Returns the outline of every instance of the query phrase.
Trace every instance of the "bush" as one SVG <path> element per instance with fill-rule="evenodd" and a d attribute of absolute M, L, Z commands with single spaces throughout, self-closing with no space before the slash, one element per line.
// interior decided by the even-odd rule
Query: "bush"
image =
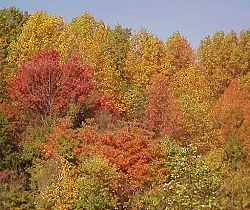
<path fill-rule="evenodd" d="M 0 109 L 0 170 L 8 167 L 11 166 L 14 161 L 14 158 L 12 153 L 13 151 L 13 147 L 11 144 L 11 128 L 9 124 L 5 118 L 3 113 Z"/>
<path fill-rule="evenodd" d="M 164 161 L 164 167 L 171 168 L 170 169 L 166 176 L 158 183 L 152 183 L 151 188 L 144 192 L 136 203 L 138 204 L 140 209 L 220 209 L 221 206 L 220 201 L 219 191 L 221 184 L 220 176 L 210 171 L 203 158 L 198 154 L 197 150 L 194 146 L 190 145 L 187 147 L 182 147 L 174 143 L 167 139 L 162 141 L 162 148 L 165 154 Z"/>
<path fill-rule="evenodd" d="M 239 161 L 243 161 L 245 159 L 246 155 L 244 151 L 243 145 L 241 141 L 235 135 L 231 135 L 226 139 L 225 146 L 225 154 L 226 160 L 228 160 L 231 164 L 232 168 L 236 169 L 237 168 L 237 164 Z"/>

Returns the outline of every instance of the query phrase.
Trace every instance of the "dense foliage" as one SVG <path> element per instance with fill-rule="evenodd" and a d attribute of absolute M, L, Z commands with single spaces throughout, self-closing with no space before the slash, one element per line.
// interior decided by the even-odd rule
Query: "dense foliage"
<path fill-rule="evenodd" d="M 62 18 L 37 11 L 30 15 L 15 8 L 0 9 L 0 187 L 0 208 L 5 210 L 44 209 L 68 210 L 73 209 L 163 209 L 250 209 L 250 30 L 244 30 L 238 35 L 234 32 L 227 33 L 217 32 L 211 37 L 205 37 L 197 50 L 193 50 L 187 39 L 177 31 L 165 42 L 143 29 L 135 33 L 130 29 L 118 25 L 112 28 L 86 13 L 65 24 Z"/>

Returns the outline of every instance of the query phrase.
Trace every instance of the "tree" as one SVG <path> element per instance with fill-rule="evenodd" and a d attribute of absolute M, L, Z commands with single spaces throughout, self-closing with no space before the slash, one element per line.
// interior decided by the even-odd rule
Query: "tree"
<path fill-rule="evenodd" d="M 6 59 L 8 55 L 8 53 L 7 49 L 11 42 L 14 42 L 17 38 L 21 32 L 22 27 L 23 25 L 27 20 L 27 14 L 23 14 L 23 12 L 18 9 L 14 7 L 9 7 L 11 8 L 1 9 L 0 12 L 0 41 L 1 45 L 0 54 L 1 59 L 6 62 L 5 58 Z"/>
<path fill-rule="evenodd" d="M 116 70 L 118 75 L 119 74 L 123 80 L 126 79 L 126 75 L 124 71 L 126 58 L 127 58 L 127 53 L 129 49 L 129 41 L 131 34 L 131 29 L 126 28 L 122 28 L 120 25 L 116 25 L 107 36 L 107 37 L 104 44 L 103 42 L 102 49 L 103 53 L 106 53 L 109 58 L 111 63 L 114 70 L 115 72 Z"/>
<path fill-rule="evenodd" d="M 135 128 L 122 127 L 118 129 L 113 130 L 107 130 L 101 133 L 97 134 L 96 139 L 96 153 L 105 158 L 117 169 L 118 174 L 114 176 L 110 187 L 114 195 L 122 205 L 123 203 L 128 201 L 129 196 L 138 191 L 142 190 L 149 177 L 149 175 L 152 169 L 151 164 L 155 157 L 156 153 L 156 147 L 154 147 L 150 139 L 150 136 L 148 135 L 142 130 Z"/>
<path fill-rule="evenodd" d="M 182 36 L 179 32 L 175 32 L 174 34 L 169 37 L 166 43 L 166 61 L 169 65 L 168 69 L 167 70 L 167 74 L 170 75 L 177 73 L 179 71 L 187 69 L 188 67 L 194 63 L 195 59 L 195 55 L 193 50 L 190 44 L 186 38 Z"/>
<path fill-rule="evenodd" d="M 14 7 L 10 7 L 12 8 L 1 9 L 0 12 L 0 47 L 1 45 L 0 52 L 0 102 L 5 98 L 7 97 L 6 92 L 6 87 L 7 79 L 11 72 L 10 68 L 11 64 L 7 62 L 8 52 L 8 48 L 11 43 L 15 41 L 21 32 L 22 27 L 25 22 L 27 21 L 28 17 L 28 16 L 18 9 Z"/>
<path fill-rule="evenodd" d="M 23 26 L 22 31 L 20 35 L 15 41 L 11 43 L 8 49 L 9 56 L 8 57 L 8 61 L 19 66 L 24 61 L 31 58 L 35 53 L 43 49 L 50 48 L 50 49 L 57 48 L 59 44 L 59 38 L 62 32 L 64 25 L 62 17 L 56 16 L 50 16 L 45 12 L 39 12 L 35 11 L 29 18 Z"/>
<path fill-rule="evenodd" d="M 39 184 L 39 194 L 37 195 L 36 206 L 38 208 L 52 208 L 60 210 L 67 209 L 88 209 L 92 210 L 99 209 L 110 209 L 114 207 L 116 203 L 115 199 L 112 198 L 109 188 L 109 184 L 113 175 L 116 173 L 115 171 L 106 160 L 96 156 L 90 157 L 83 157 L 82 161 L 78 165 L 74 165 L 61 157 L 58 158 L 52 162 L 52 160 L 48 160 L 44 163 L 41 163 L 34 168 L 33 169 L 33 175 L 32 180 Z M 40 185 L 44 182 L 44 180 L 48 180 L 44 187 Z M 57 172 L 55 173 L 48 173 L 49 169 Z"/>
<path fill-rule="evenodd" d="M 240 67 L 239 67 L 238 71 L 240 71 L 239 75 L 245 75 L 249 73 L 250 69 L 250 59 L 249 61 L 250 53 L 249 47 L 250 41 L 250 30 L 242 30 L 238 38 L 237 48 L 237 52 L 234 53 L 234 56 L 237 61 L 238 62 Z"/>
<path fill-rule="evenodd" d="M 10 79 L 9 86 L 9 94 L 15 105 L 16 106 L 29 117 L 33 120 L 38 119 L 43 119 L 49 116 L 59 115 L 65 112 L 65 109 L 70 102 L 77 102 L 86 100 L 93 88 L 91 80 L 94 71 L 88 66 L 84 65 L 79 65 L 76 57 L 72 57 L 72 59 L 63 64 L 59 64 L 59 56 L 56 50 L 45 50 L 40 52 L 39 52 L 29 61 L 22 64 L 18 69 L 17 75 L 15 75 Z"/>
<path fill-rule="evenodd" d="M 86 12 L 79 17 L 74 18 L 69 24 L 66 24 L 62 34 L 60 37 L 60 42 L 59 51 L 63 59 L 67 60 L 70 56 L 76 52 L 79 54 L 79 59 L 81 63 L 88 64 L 94 67 L 94 69 L 99 69 L 99 71 L 104 64 L 103 58 L 100 47 L 105 40 L 110 30 L 102 21 L 98 21 L 92 16 Z"/>
<path fill-rule="evenodd" d="M 125 28 L 125 29 L 118 25 L 107 35 L 105 41 L 101 47 L 101 51 L 105 57 L 106 63 L 99 71 L 98 69 L 95 76 L 95 80 L 98 87 L 105 92 L 108 92 L 112 97 L 114 101 L 118 106 L 121 111 L 125 111 L 127 103 L 124 103 L 124 94 L 126 91 L 129 81 L 129 80 L 126 74 L 125 67 L 125 63 L 129 49 L 129 41 L 131 34 L 130 29 Z"/>
<path fill-rule="evenodd" d="M 199 151 L 206 152 L 216 147 L 220 147 L 222 144 L 222 140 L 221 136 L 218 131 L 214 129 L 211 117 L 211 110 L 214 104 L 211 99 L 213 94 L 208 80 L 205 73 L 199 65 L 192 64 L 187 68 L 177 72 L 170 77 L 170 87 L 175 90 L 176 94 L 186 120 L 186 131 L 188 134 L 189 140 L 198 147 Z"/>
<path fill-rule="evenodd" d="M 145 111 L 144 123 L 144 127 L 156 133 L 156 135 L 166 135 L 174 139 L 183 141 L 183 138 L 185 138 L 185 125 L 186 121 L 183 114 L 180 106 L 176 97 L 175 93 L 169 86 L 169 81 L 168 77 L 159 74 L 155 78 L 149 91 L 148 95 L 148 99 Z"/>
<path fill-rule="evenodd" d="M 164 62 L 165 55 L 164 46 L 163 42 L 157 37 L 149 33 L 145 30 L 142 30 L 138 33 L 133 35 L 131 39 L 131 43 L 130 50 L 128 53 L 128 57 L 126 61 L 126 71 L 129 79 L 130 77 L 132 81 L 137 87 L 143 90 L 147 90 L 151 82 L 153 76 L 158 73 L 163 73 L 165 69 Z"/>
<path fill-rule="evenodd" d="M 249 61 L 249 47 L 250 35 L 249 31 L 242 31 L 240 37 L 237 37 L 237 33 L 233 32 L 226 34 L 223 32 L 217 32 L 211 37 L 205 37 L 201 42 L 200 46 L 198 50 L 198 59 L 201 66 L 206 73 L 210 86 L 213 91 L 213 95 L 214 99 L 218 99 L 223 92 L 228 86 L 233 79 L 244 75 L 250 70 Z"/>
<path fill-rule="evenodd" d="M 128 84 L 127 82 L 126 90 L 123 95 L 123 103 L 126 104 L 126 118 L 132 121 L 138 121 L 138 118 L 140 118 L 144 110 L 145 100 L 145 94 L 148 90 L 152 82 L 153 78 L 155 74 L 160 73 L 164 74 L 167 68 L 165 60 L 165 50 L 164 43 L 159 38 L 148 32 L 144 29 L 135 34 L 133 34 L 130 40 L 130 45 L 125 64 L 125 74 L 127 78 Z"/>
<path fill-rule="evenodd" d="M 250 147 L 249 143 L 250 129 L 250 120 L 249 116 L 250 110 L 250 103 L 249 96 L 247 90 L 244 86 L 244 83 L 242 84 L 241 80 L 245 81 L 242 77 L 241 79 L 232 81 L 226 90 L 225 90 L 223 95 L 219 98 L 214 107 L 212 111 L 213 121 L 217 129 L 220 129 L 224 137 L 227 138 L 232 135 L 236 136 L 242 141 L 245 148 L 249 151 Z"/>
<path fill-rule="evenodd" d="M 187 147 L 181 147 L 175 143 L 168 140 L 167 138 L 162 141 L 162 148 L 164 152 L 164 165 L 170 168 L 169 172 L 165 176 L 158 185 L 156 182 L 149 191 L 145 191 L 141 196 L 137 209 L 203 209 L 218 209 L 222 207 L 222 204 L 219 190 L 222 183 L 221 177 L 216 173 L 210 171 L 203 157 L 198 154 L 197 150 L 192 144 Z"/>

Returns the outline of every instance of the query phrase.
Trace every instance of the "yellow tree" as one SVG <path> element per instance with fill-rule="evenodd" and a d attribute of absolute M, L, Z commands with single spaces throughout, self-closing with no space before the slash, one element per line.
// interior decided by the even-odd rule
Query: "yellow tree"
<path fill-rule="evenodd" d="M 73 53 L 79 53 L 81 62 L 93 65 L 95 67 L 97 67 L 100 60 L 100 46 L 104 41 L 109 31 L 109 28 L 105 26 L 105 24 L 101 21 L 96 21 L 95 18 L 86 12 L 79 17 L 74 18 L 69 24 L 66 24 L 64 31 L 60 38 L 61 42 L 59 49 L 63 57 L 67 59 Z"/>
<path fill-rule="evenodd" d="M 249 57 L 250 51 L 250 31 L 242 31 L 240 37 L 238 38 L 236 32 L 231 32 L 226 35 L 222 32 L 215 33 L 213 37 L 205 37 L 201 42 L 200 46 L 198 50 L 198 58 L 200 66 L 202 67 L 206 74 L 207 79 L 209 80 L 210 86 L 213 91 L 213 96 L 215 100 L 222 94 L 224 90 L 230 83 L 233 79 L 246 74 L 250 69 L 250 61 Z"/>
<path fill-rule="evenodd" d="M 197 146 L 201 150 L 205 151 L 209 150 L 215 146 L 220 145 L 221 141 L 221 137 L 216 131 L 213 126 L 210 113 L 213 103 L 210 101 L 212 92 L 210 88 L 209 83 L 204 72 L 199 66 L 195 65 L 191 65 L 186 69 L 177 72 L 172 77 L 170 85 L 176 91 L 186 120 L 187 130 L 190 139 L 189 140 Z"/>
<path fill-rule="evenodd" d="M 178 71 L 180 71 L 187 68 L 192 64 L 194 63 L 195 57 L 194 52 L 190 44 L 186 38 L 182 36 L 179 32 L 175 32 L 173 35 L 168 38 L 166 45 L 166 64 L 167 62 L 170 67 L 168 69 L 167 73 L 170 75 L 174 74 Z"/>
<path fill-rule="evenodd" d="M 129 38 L 131 34 L 129 29 L 124 29 L 120 26 L 116 26 L 113 30 L 108 27 L 101 21 L 94 20 L 94 17 L 87 13 L 85 13 L 81 16 L 73 19 L 71 23 L 66 26 L 64 32 L 61 37 L 61 44 L 59 48 L 63 58 L 67 58 L 73 53 L 79 54 L 81 62 L 89 64 L 94 67 L 94 81 L 97 87 L 103 92 L 109 94 L 121 111 L 125 110 L 122 101 L 122 89 L 125 84 L 125 78 L 124 67 L 128 49 L 129 49 Z"/>
<path fill-rule="evenodd" d="M 130 43 L 130 47 L 126 61 L 125 68 L 125 73 L 129 81 L 126 93 L 125 91 L 123 100 L 126 105 L 126 111 L 129 118 L 137 118 L 141 116 L 143 112 L 143 107 L 145 103 L 145 97 L 144 93 L 149 89 L 153 76 L 159 73 L 163 73 L 166 71 L 165 60 L 165 52 L 164 43 L 157 37 L 151 34 L 145 30 L 142 30 L 135 34 L 131 37 Z"/>
<path fill-rule="evenodd" d="M 164 43 L 157 37 L 151 34 L 145 30 L 142 30 L 138 33 L 133 35 L 131 39 L 131 44 L 130 49 L 126 63 L 126 68 L 127 74 L 132 80 L 135 85 L 139 87 L 144 89 L 148 89 L 151 79 L 152 81 L 152 76 L 158 73 L 163 73 L 165 69 L 165 54 Z"/>
<path fill-rule="evenodd" d="M 97 83 L 101 89 L 110 94 L 122 112 L 124 111 L 126 106 L 123 102 L 123 97 L 125 92 L 126 92 L 129 81 L 129 79 L 125 71 L 125 64 L 130 45 L 129 46 L 129 41 L 131 34 L 131 29 L 123 28 L 118 24 L 108 35 L 105 41 L 101 47 L 101 51 L 105 58 L 106 64 L 103 68 L 97 71 L 96 78 Z"/>
<path fill-rule="evenodd" d="M 242 30 L 238 38 L 237 47 L 233 55 L 234 61 L 235 59 L 238 64 L 238 67 L 235 71 L 234 75 L 237 77 L 238 76 L 243 76 L 243 77 L 249 73 L 250 71 L 250 30 Z"/>
<path fill-rule="evenodd" d="M 20 35 L 15 41 L 11 43 L 8 49 L 9 54 L 8 61 L 18 66 L 24 61 L 30 58 L 35 53 L 42 49 L 47 48 L 57 48 L 59 43 L 59 37 L 62 32 L 64 25 L 62 17 L 56 16 L 50 16 L 45 12 L 41 12 L 35 11 L 30 17 L 23 27 Z"/>

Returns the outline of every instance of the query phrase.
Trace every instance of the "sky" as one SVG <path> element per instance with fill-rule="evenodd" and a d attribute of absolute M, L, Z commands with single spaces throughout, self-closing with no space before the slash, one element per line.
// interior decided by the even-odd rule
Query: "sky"
<path fill-rule="evenodd" d="M 112 27 L 119 24 L 124 27 L 128 27 L 135 31 L 145 28 L 165 41 L 172 34 L 177 31 L 187 38 L 194 48 L 197 48 L 201 39 L 208 35 L 212 35 L 217 31 L 231 32 L 232 30 L 238 33 L 243 29 L 250 29 L 250 0 L 0 0 L 0 9 L 13 6 L 30 13 L 36 10 L 44 10 L 53 15 L 59 15 L 63 17 L 66 22 L 70 22 L 73 17 L 80 16 L 83 12 L 87 11 L 98 20 L 102 20 L 108 25 Z"/>

